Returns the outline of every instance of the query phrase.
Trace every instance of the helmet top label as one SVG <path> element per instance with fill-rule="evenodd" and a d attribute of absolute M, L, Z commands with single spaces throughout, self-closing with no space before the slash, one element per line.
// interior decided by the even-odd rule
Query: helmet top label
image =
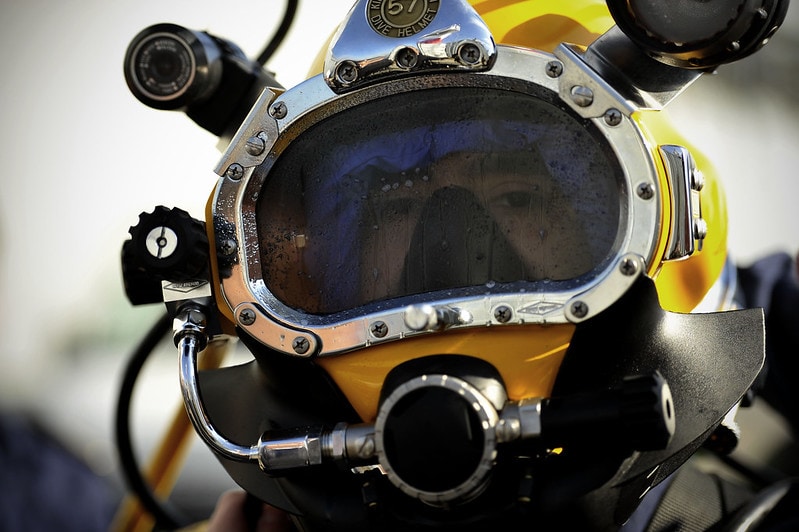
<path fill-rule="evenodd" d="M 367 16 L 370 26 L 378 33 L 389 37 L 400 38 L 412 36 L 420 32 L 432 22 L 438 10 L 438 0 L 370 0 L 367 9 Z"/>

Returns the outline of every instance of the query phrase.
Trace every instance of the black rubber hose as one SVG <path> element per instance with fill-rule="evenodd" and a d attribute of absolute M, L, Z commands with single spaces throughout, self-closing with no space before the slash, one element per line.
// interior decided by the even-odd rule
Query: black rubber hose
<path fill-rule="evenodd" d="M 264 66 L 279 47 L 285 38 L 294 20 L 299 2 L 298 0 L 287 0 L 286 9 L 280 24 L 272 38 L 257 58 L 258 63 Z"/>
<path fill-rule="evenodd" d="M 124 372 L 117 405 L 115 424 L 115 433 L 117 449 L 121 467 L 129 488 L 138 498 L 145 510 L 154 517 L 156 530 L 174 530 L 186 525 L 186 520 L 178 512 L 157 499 L 151 488 L 141 472 L 133 450 L 130 427 L 130 410 L 134 387 L 143 366 L 157 346 L 171 330 L 172 318 L 164 313 L 149 330 L 133 353 Z"/>

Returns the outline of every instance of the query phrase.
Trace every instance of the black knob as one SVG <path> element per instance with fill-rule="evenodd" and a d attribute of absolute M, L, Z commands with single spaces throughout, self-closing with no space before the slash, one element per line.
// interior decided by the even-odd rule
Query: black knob
<path fill-rule="evenodd" d="M 209 248 L 204 223 L 191 217 L 188 213 L 180 209 L 157 206 L 152 213 L 140 213 L 138 224 L 131 227 L 129 231 L 131 238 L 124 243 L 122 249 L 122 267 L 126 293 L 132 304 L 152 303 L 161 301 L 161 281 L 183 281 L 206 277 L 209 261 Z"/>
<path fill-rule="evenodd" d="M 631 449 L 642 451 L 664 449 L 668 444 L 675 430 L 675 413 L 669 386 L 659 373 L 625 378 L 616 388 L 551 398 L 542 403 L 542 438 L 551 445 L 565 445 L 589 441 L 595 446 L 606 445 L 612 447 L 624 446 Z"/>
<path fill-rule="evenodd" d="M 629 436 L 629 440 L 634 449 L 642 451 L 651 450 L 657 450 L 666 448 L 675 431 L 676 423 L 673 401 L 669 387 L 665 379 L 658 373 L 650 375 L 638 376 L 625 379 L 621 388 L 621 417 L 624 428 L 623 432 Z"/>

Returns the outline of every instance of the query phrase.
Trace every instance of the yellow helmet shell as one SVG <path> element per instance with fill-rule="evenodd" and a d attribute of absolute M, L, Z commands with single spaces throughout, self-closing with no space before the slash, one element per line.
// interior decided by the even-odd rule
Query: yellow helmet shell
<path fill-rule="evenodd" d="M 612 26 L 614 22 L 607 9 L 604 1 L 588 0 L 581 0 L 565 2 L 561 0 L 501 0 L 497 1 L 471 0 L 469 1 L 490 28 L 496 41 L 501 44 L 511 45 L 551 52 L 563 42 L 587 46 Z"/>

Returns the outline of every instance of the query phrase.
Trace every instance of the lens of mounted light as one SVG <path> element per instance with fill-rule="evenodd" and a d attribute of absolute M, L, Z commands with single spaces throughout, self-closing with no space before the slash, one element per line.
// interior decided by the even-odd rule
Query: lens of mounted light
<path fill-rule="evenodd" d="M 126 55 L 124 72 L 128 86 L 137 99 L 150 107 L 167 110 L 176 109 L 201 101 L 213 92 L 220 82 L 222 72 L 221 53 L 214 40 L 204 33 L 192 31 L 174 24 L 158 24 L 147 28 L 138 34 L 129 45 Z"/>

